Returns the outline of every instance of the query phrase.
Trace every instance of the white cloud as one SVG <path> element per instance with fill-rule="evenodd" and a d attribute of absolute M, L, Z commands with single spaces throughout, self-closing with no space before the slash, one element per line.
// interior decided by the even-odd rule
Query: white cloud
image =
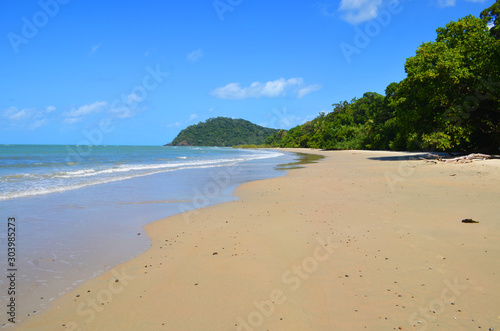
<path fill-rule="evenodd" d="M 377 17 L 379 10 L 382 6 L 383 2 L 382 0 L 341 0 L 339 11 L 343 12 L 342 18 L 348 22 L 354 25 L 367 21 L 371 20 Z"/>
<path fill-rule="evenodd" d="M 46 114 L 47 113 L 48 113 L 52 112 L 56 110 L 56 107 L 54 106 L 49 106 L 45 107 Z"/>
<path fill-rule="evenodd" d="M 122 119 L 134 117 L 138 112 L 143 111 L 146 107 L 139 107 L 139 104 L 144 98 L 134 93 L 132 93 L 123 97 L 125 102 L 115 102 L 111 104 L 105 101 L 97 101 L 91 104 L 81 106 L 77 108 L 73 108 L 68 112 L 63 112 L 64 122 L 66 124 L 74 124 L 84 120 L 85 117 L 105 111 L 111 116 Z"/>
<path fill-rule="evenodd" d="M 37 128 L 42 126 L 46 124 L 47 120 L 46 118 L 41 118 L 43 119 L 37 120 L 33 123 L 29 125 L 29 129 L 31 130 L 35 130 Z"/>
<path fill-rule="evenodd" d="M 197 117 L 198 119 L 198 115 L 196 114 L 191 114 L 189 118 L 188 122 L 190 122 L 196 119 Z"/>
<path fill-rule="evenodd" d="M 77 123 L 83 120 L 83 118 L 65 118 L 63 121 L 64 124 L 68 124 L 69 125 Z"/>
<path fill-rule="evenodd" d="M 7 109 L 2 113 L 4 117 L 9 120 L 9 125 L 15 127 L 22 128 L 26 128 L 30 130 L 33 130 L 44 125 L 48 122 L 46 115 L 47 114 L 55 110 L 55 106 L 49 106 L 44 109 L 30 108 L 25 108 L 20 110 L 16 107 L 11 107 Z"/>
<path fill-rule="evenodd" d="M 240 83 L 230 83 L 223 87 L 216 88 L 211 94 L 216 97 L 222 99 L 235 99 L 258 98 L 264 97 L 269 98 L 275 98 L 286 95 L 287 91 L 295 87 L 296 88 L 300 87 L 299 91 L 293 91 L 300 97 L 320 88 L 319 85 L 303 86 L 303 78 L 291 78 L 286 80 L 283 78 L 282 78 L 264 83 L 260 82 L 253 82 L 250 86 L 241 88 Z"/>
<path fill-rule="evenodd" d="M 310 93 L 321 89 L 322 87 L 322 86 L 318 84 L 314 84 L 302 88 L 298 90 L 297 95 L 298 98 L 301 98 Z"/>
<path fill-rule="evenodd" d="M 446 7 L 451 7 L 456 5 L 456 0 L 438 0 L 437 5 L 438 3 L 438 6 L 443 8 Z"/>
<path fill-rule="evenodd" d="M 11 107 L 4 111 L 4 116 L 8 119 L 12 121 L 22 121 L 30 119 L 32 115 L 33 110 L 31 109 L 27 109 L 27 108 L 20 110 L 16 107 Z"/>
<path fill-rule="evenodd" d="M 188 54 L 187 55 L 187 59 L 192 62 L 195 62 L 204 56 L 204 54 L 202 50 L 200 49 L 198 49 Z"/>
<path fill-rule="evenodd" d="M 135 113 L 130 107 L 124 106 L 118 106 L 120 107 L 116 107 L 109 110 L 109 113 L 113 115 L 114 117 L 119 118 L 130 118 L 134 116 L 136 114 Z"/>
<path fill-rule="evenodd" d="M 93 113 L 96 113 L 101 111 L 106 107 L 108 106 L 108 103 L 103 101 L 96 101 L 95 103 L 87 105 L 82 106 L 76 109 L 74 108 L 71 109 L 70 112 L 65 112 L 64 115 L 66 117 L 72 117 L 74 118 L 79 117 L 83 117 Z"/>
<path fill-rule="evenodd" d="M 140 96 L 135 93 L 131 93 L 125 97 L 126 102 L 116 103 L 112 104 L 109 109 L 108 113 L 114 117 L 122 119 L 134 117 L 137 113 L 146 109 L 146 107 L 139 107 L 139 103 L 143 101 L 145 98 Z"/>
<path fill-rule="evenodd" d="M 109 106 L 107 102 L 101 101 L 97 101 L 91 104 L 85 105 L 78 108 L 73 108 L 68 112 L 63 113 L 64 120 L 62 121 L 66 124 L 74 124 L 79 122 L 83 120 L 86 116 L 103 111 L 107 107 Z"/>
<path fill-rule="evenodd" d="M 437 6 L 442 8 L 449 7 L 453 7 L 456 5 L 457 1 L 458 0 L 437 0 Z M 479 3 L 483 3 L 487 1 L 485 0 L 464 0 L 468 2 Z"/>

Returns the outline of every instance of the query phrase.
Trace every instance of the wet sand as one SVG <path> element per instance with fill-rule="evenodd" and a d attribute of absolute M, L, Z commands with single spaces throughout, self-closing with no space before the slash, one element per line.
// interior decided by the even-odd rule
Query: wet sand
<path fill-rule="evenodd" d="M 325 158 L 302 169 L 291 170 L 286 176 L 247 183 L 235 189 L 236 200 L 170 217 L 145 226 L 153 245 L 147 252 L 99 276 L 59 299 L 46 311 L 36 315 L 17 327 L 21 330 L 369 330 L 447 330 L 500 329 L 500 244 L 500 160 L 479 161 L 469 164 L 429 164 L 410 153 L 298 150 L 291 151 L 320 154 Z M 479 222 L 474 224 L 461 223 L 463 219 L 473 219 Z"/>

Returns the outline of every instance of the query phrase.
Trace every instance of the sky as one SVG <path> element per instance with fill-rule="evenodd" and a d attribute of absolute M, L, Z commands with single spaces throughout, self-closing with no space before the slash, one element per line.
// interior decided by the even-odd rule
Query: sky
<path fill-rule="evenodd" d="M 330 112 L 334 103 L 362 96 L 366 92 L 384 93 L 386 86 L 405 78 L 404 63 L 422 43 L 435 40 L 437 28 L 470 14 L 478 16 L 482 10 L 492 5 L 494 0 L 333 0 L 310 1 L 288 0 L 194 0 L 174 1 L 152 0 L 137 1 L 55 0 L 1 0 L 0 8 L 0 144 L 161 145 L 171 142 L 182 129 L 214 117 L 242 118 L 266 127 L 288 129 L 312 119 L 322 112 Z"/>

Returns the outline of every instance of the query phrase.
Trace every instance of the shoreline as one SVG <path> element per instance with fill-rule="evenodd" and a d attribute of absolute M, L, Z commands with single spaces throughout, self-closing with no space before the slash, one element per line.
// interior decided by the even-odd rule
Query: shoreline
<path fill-rule="evenodd" d="M 250 330 L 258 328 L 316 330 L 339 329 L 378 329 L 440 326 L 458 329 L 499 327 L 498 302 L 494 295 L 500 289 L 495 275 L 500 273 L 498 264 L 499 250 L 495 243 L 500 237 L 500 225 L 497 217 L 499 168 L 498 162 L 457 165 L 429 165 L 420 160 L 410 161 L 397 159 L 412 154 L 395 152 L 292 150 L 277 149 L 283 151 L 323 154 L 325 158 L 302 169 L 290 171 L 284 176 L 244 183 L 234 190 L 237 200 L 203 208 L 157 221 L 144 226 L 153 245 L 145 253 L 89 281 L 74 291 L 60 298 L 47 310 L 20 324 L 18 329 L 145 329 L 190 329 Z M 480 224 L 461 224 L 463 218 L 479 219 Z"/>
<path fill-rule="evenodd" d="M 145 234 L 143 225 L 189 209 L 234 200 L 232 192 L 239 183 L 250 180 L 284 175 L 284 172 L 273 171 L 275 166 L 295 159 L 294 154 L 259 151 L 235 151 L 229 150 L 180 148 L 167 153 L 171 160 L 181 159 L 180 164 L 198 163 L 191 154 L 208 154 L 207 159 L 227 161 L 237 157 L 239 165 L 229 178 L 226 174 L 234 167 L 229 163 L 220 162 L 221 166 L 208 167 L 204 166 L 157 173 L 58 193 L 16 199 L 0 202 L 0 208 L 18 217 L 19 236 L 17 241 L 19 249 L 18 270 L 16 274 L 16 285 L 21 285 L 17 289 L 15 298 L 20 304 L 16 305 L 15 316 L 18 324 L 45 310 L 55 300 L 64 294 L 72 291 L 85 282 L 108 270 L 141 254 L 150 248 L 150 239 Z M 204 186 L 218 178 L 217 187 L 211 186 L 207 196 L 203 191 Z M 8 304 L 11 297 L 7 290 L 0 295 L 1 302 Z M 0 264 L 7 270 L 5 258 Z M 119 150 L 112 150 L 115 158 Z M 4 232 L 0 239 L 6 239 Z M 3 318 L 2 326 L 8 320 Z M 2 286 L 7 282 L 0 280 Z"/>

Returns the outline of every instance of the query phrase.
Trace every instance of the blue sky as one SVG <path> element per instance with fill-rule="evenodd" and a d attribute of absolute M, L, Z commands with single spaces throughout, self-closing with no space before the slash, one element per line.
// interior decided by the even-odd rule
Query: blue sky
<path fill-rule="evenodd" d="M 3 78 L 0 82 L 0 144 L 63 144 L 160 145 L 170 142 L 181 129 L 212 117 L 222 116 L 245 119 L 264 126 L 287 129 L 312 119 L 320 112 L 330 112 L 332 103 L 359 97 L 369 90 L 383 94 L 388 83 L 405 79 L 404 64 L 422 42 L 435 40 L 435 29 L 470 14 L 478 16 L 481 10 L 493 4 L 495 0 L 333 0 L 329 1 L 261 0 L 120 1 L 46 0 L 37 1 L 1 0 L 0 5 L 0 71 Z"/>

